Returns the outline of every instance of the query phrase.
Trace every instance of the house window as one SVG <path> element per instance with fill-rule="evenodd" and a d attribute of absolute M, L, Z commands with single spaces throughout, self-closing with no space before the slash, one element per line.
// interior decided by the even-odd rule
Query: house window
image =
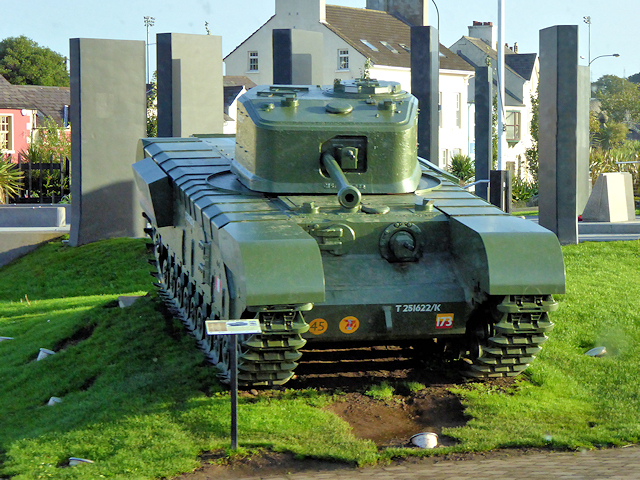
<path fill-rule="evenodd" d="M 448 166 L 449 160 L 449 151 L 448 149 L 444 149 L 442 150 L 441 151 L 441 162 L 440 167 L 444 168 Z"/>
<path fill-rule="evenodd" d="M 349 53 L 348 49 L 339 49 L 338 52 L 338 70 L 349 70 Z"/>
<path fill-rule="evenodd" d="M 249 66 L 248 70 L 251 72 L 256 72 L 259 70 L 258 53 L 257 51 L 252 51 L 250 52 L 249 53 Z"/>
<path fill-rule="evenodd" d="M 461 128 L 462 126 L 462 104 L 461 102 L 462 98 L 462 94 L 457 92 L 456 97 L 456 127 Z"/>
<path fill-rule="evenodd" d="M 507 111 L 505 124 L 507 141 L 510 142 L 516 142 L 520 141 L 521 137 L 521 113 L 517 111 Z"/>
<path fill-rule="evenodd" d="M 13 151 L 12 132 L 12 116 L 5 115 L 0 117 L 0 151 Z"/>

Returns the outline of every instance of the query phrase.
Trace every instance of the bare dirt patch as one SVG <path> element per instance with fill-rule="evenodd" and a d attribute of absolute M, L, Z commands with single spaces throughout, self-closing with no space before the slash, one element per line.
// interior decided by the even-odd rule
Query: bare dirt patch
<path fill-rule="evenodd" d="M 469 382 L 459 374 L 459 365 L 434 357 L 427 358 L 416 356 L 411 348 L 387 346 L 322 350 L 305 350 L 295 378 L 286 384 L 286 388 L 302 389 L 311 388 L 338 394 L 338 400 L 327 408 L 350 424 L 356 437 L 373 441 L 380 449 L 395 447 L 413 447 L 409 439 L 415 434 L 428 431 L 438 434 L 440 446 L 455 445 L 455 440 L 442 434 L 442 428 L 461 426 L 467 422 L 460 400 L 450 392 L 449 388 Z M 306 471 L 320 472 L 348 468 L 348 464 L 312 459 L 298 459 L 293 454 L 264 451 L 251 457 L 228 459 L 223 451 L 203 453 L 202 467 L 194 472 L 177 477 L 173 480 L 189 480 L 228 479 L 242 477 L 261 477 Z M 459 454 L 421 459 L 410 458 L 401 461 L 411 463 L 423 462 L 430 463 L 480 457 L 491 458 L 515 454 L 511 450 L 507 453 L 499 451 L 480 454 Z M 389 399 L 376 400 L 365 394 L 366 390 L 384 381 L 395 387 L 395 394 Z M 511 378 L 487 381 L 497 387 L 505 388 L 512 384 Z M 420 383 L 425 388 L 412 393 L 408 388 L 410 382 Z M 241 395 L 260 395 L 259 390 Z"/>

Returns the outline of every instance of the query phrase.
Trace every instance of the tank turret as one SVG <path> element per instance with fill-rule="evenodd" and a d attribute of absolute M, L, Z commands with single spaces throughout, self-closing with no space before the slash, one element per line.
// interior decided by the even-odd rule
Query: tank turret
<path fill-rule="evenodd" d="M 252 190 L 267 193 L 325 194 L 343 192 L 342 197 L 354 197 L 356 189 L 363 194 L 406 193 L 414 191 L 420 180 L 421 172 L 417 159 L 417 99 L 401 89 L 399 83 L 370 80 L 361 80 L 343 83 L 337 80 L 332 87 L 306 86 L 259 86 L 249 91 L 239 100 L 235 158 L 231 168 L 243 185 Z M 352 187 L 345 190 L 345 184 Z"/>

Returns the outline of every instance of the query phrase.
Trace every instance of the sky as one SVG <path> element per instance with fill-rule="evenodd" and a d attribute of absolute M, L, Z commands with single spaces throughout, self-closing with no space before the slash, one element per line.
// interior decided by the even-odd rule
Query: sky
<path fill-rule="evenodd" d="M 147 30 L 144 23 L 144 16 L 155 17 L 154 27 L 149 28 L 149 43 L 154 45 L 156 33 L 177 33 L 206 34 L 205 25 L 206 20 L 212 35 L 222 36 L 223 55 L 227 55 L 271 17 L 275 11 L 275 0 L 4 0 L 0 0 L 0 39 L 23 35 L 65 56 L 69 56 L 69 38 L 92 38 L 138 40 L 146 40 Z M 503 0 L 505 7 L 505 42 L 509 44 L 518 43 L 520 53 L 539 53 L 539 30 L 556 25 L 579 25 L 580 65 L 588 65 L 589 44 L 592 62 L 591 77 L 594 81 L 606 74 L 627 77 L 640 71 L 640 0 Z M 498 0 L 435 0 L 440 14 L 429 0 L 429 25 L 439 26 L 440 42 L 448 48 L 462 36 L 468 34 L 468 26 L 475 21 L 498 23 Z M 362 8 L 366 7 L 366 0 L 327 0 L 328 4 Z M 591 30 L 584 21 L 585 15 L 591 18 Z M 150 57 L 155 58 L 154 46 L 150 45 Z M 619 53 L 619 57 L 595 57 Z"/>

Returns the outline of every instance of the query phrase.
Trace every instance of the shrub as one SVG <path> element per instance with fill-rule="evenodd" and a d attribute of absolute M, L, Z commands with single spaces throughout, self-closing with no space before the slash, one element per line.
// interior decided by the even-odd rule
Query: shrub
<path fill-rule="evenodd" d="M 0 157 L 0 204 L 4 204 L 7 203 L 8 198 L 17 195 L 22 187 L 23 174 L 18 169 L 15 164 L 13 164 L 8 156 Z"/>
<path fill-rule="evenodd" d="M 469 156 L 460 154 L 455 154 L 452 158 L 451 163 L 448 167 L 447 170 L 458 178 L 459 178 L 461 182 L 465 183 L 472 179 L 475 175 L 474 163 Z"/>
<path fill-rule="evenodd" d="M 538 185 L 533 181 L 528 181 L 528 180 L 519 178 L 517 175 L 513 175 L 512 180 L 512 198 L 514 202 L 525 203 L 532 197 L 538 194 Z"/>

